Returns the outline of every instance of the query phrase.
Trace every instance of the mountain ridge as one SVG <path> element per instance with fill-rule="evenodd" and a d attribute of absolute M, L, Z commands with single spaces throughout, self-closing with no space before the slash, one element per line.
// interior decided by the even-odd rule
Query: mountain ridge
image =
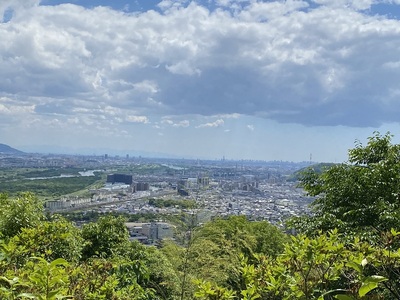
<path fill-rule="evenodd" d="M 24 154 L 24 152 L 17 149 L 11 147 L 11 146 L 4 144 L 0 143 L 0 153 L 3 154 Z"/>

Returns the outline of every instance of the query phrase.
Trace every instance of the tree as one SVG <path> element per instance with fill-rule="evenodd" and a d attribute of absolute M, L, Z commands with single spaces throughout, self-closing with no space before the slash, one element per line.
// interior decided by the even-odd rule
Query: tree
<path fill-rule="evenodd" d="M 302 235 L 293 236 L 291 240 L 286 244 L 282 253 L 276 258 L 257 256 L 257 261 L 253 264 L 244 258 L 241 265 L 240 272 L 244 283 L 241 289 L 236 291 L 213 282 L 197 280 L 197 290 L 194 295 L 196 299 L 206 300 L 251 299 L 267 299 L 271 300 L 292 299 L 311 300 L 344 299 L 348 300 L 365 299 L 399 299 L 399 294 L 395 292 L 391 286 L 385 284 L 389 279 L 376 273 L 377 267 L 389 257 L 383 257 L 380 249 L 372 247 L 366 243 L 362 243 L 357 239 L 347 247 L 336 230 L 323 234 L 319 234 L 312 238 Z M 399 256 L 395 253 L 391 253 L 398 260 Z M 370 271 L 374 271 L 371 276 Z"/>
<path fill-rule="evenodd" d="M 171 300 L 174 299 L 179 299 L 180 287 L 178 275 L 172 264 L 164 254 L 164 253 L 155 247 L 145 246 L 136 241 L 132 242 L 125 255 L 126 258 L 132 261 L 136 261 L 144 265 L 146 270 L 138 273 L 146 274 L 146 277 L 138 277 L 137 281 L 144 289 L 152 289 L 159 299 Z M 175 252 L 174 255 L 179 255 L 180 253 Z"/>
<path fill-rule="evenodd" d="M 82 258 L 85 260 L 93 256 L 107 258 L 119 253 L 121 251 L 129 245 L 129 234 L 125 224 L 125 219 L 121 217 L 116 217 L 108 215 L 100 218 L 97 222 L 84 225 L 82 229 L 82 236 L 85 241 L 85 244 L 82 251 Z"/>
<path fill-rule="evenodd" d="M 6 194 L 0 194 L 0 236 L 11 237 L 21 232 L 21 228 L 31 228 L 36 226 L 45 219 L 43 203 L 35 196 L 31 193 L 23 193 L 14 199 L 8 198 Z"/>
<path fill-rule="evenodd" d="M 317 197 L 312 206 L 313 216 L 296 219 L 290 223 L 299 230 L 308 233 L 312 233 L 319 229 L 326 231 L 333 228 L 337 228 L 344 232 L 362 232 L 369 237 L 373 233 L 380 233 L 400 226 L 400 145 L 391 144 L 392 136 L 388 133 L 383 135 L 376 132 L 368 140 L 367 146 L 363 146 L 361 142 L 357 141 L 355 148 L 349 150 L 349 157 L 348 162 L 332 166 L 320 174 L 311 169 L 303 174 L 301 185 L 309 195 Z"/>
<path fill-rule="evenodd" d="M 40 222 L 35 228 L 22 228 L 21 232 L 10 240 L 10 243 L 14 243 L 19 249 L 16 250 L 20 252 L 20 259 L 22 255 L 27 259 L 32 256 L 45 258 L 47 260 L 54 260 L 61 257 L 69 262 L 75 262 L 80 260 L 83 243 L 80 230 L 70 222 L 60 217 L 56 216 L 52 221 L 46 221 Z"/>
<path fill-rule="evenodd" d="M 243 281 L 240 276 L 241 258 L 243 256 L 247 259 L 252 262 L 256 261 L 257 254 L 263 254 L 272 257 L 276 256 L 283 251 L 283 243 L 287 240 L 284 233 L 274 226 L 266 222 L 251 222 L 247 220 L 245 216 L 233 216 L 226 218 L 217 218 L 201 226 L 195 228 L 192 233 L 190 239 L 185 248 L 179 246 L 168 242 L 164 242 L 162 250 L 180 275 L 183 293 L 180 299 L 187 299 L 193 290 L 193 280 L 198 279 L 209 281 L 221 286 L 228 287 L 237 291 L 243 288 Z"/>

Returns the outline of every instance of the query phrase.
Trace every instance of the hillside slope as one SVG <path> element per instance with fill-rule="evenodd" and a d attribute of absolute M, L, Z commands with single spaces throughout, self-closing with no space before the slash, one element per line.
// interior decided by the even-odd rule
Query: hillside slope
<path fill-rule="evenodd" d="M 21 151 L 11 147 L 5 144 L 1 144 L 0 142 L 0 153 L 3 154 L 23 154 L 25 153 Z"/>

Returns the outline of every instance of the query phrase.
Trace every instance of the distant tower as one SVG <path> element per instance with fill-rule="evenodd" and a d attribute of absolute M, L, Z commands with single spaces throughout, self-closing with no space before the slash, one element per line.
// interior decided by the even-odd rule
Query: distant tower
<path fill-rule="evenodd" d="M 312 153 L 310 153 L 310 166 L 312 163 Z"/>

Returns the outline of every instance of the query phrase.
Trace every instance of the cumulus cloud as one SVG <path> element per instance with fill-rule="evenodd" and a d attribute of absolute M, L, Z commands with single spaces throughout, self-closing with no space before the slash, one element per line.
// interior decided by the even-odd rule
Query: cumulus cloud
<path fill-rule="evenodd" d="M 164 117 L 161 122 L 163 124 L 165 124 L 174 127 L 189 127 L 190 125 L 190 121 L 188 120 L 175 121 L 175 122 L 168 117 Z"/>
<path fill-rule="evenodd" d="M 223 121 L 225 120 L 220 119 L 216 120 L 217 121 L 201 124 L 195 127 L 198 128 L 210 128 L 223 126 L 225 122 Z"/>
<path fill-rule="evenodd" d="M 190 121 L 188 120 L 184 120 L 182 121 L 181 121 L 172 125 L 175 127 L 189 127 L 190 125 Z"/>
<path fill-rule="evenodd" d="M 24 9 L 29 9 L 38 5 L 39 5 L 40 1 L 41 0 L 2 0 L 0 4 L 0 20 L 4 22 L 4 21 L 8 21 L 14 17 L 17 11 L 26 10 Z"/>
<path fill-rule="evenodd" d="M 8 10 L 12 15 L 11 19 L 0 24 L 0 77 L 0 97 L 16 99 L 10 107 L 0 100 L 0 115 L 11 114 L 23 111 L 38 120 L 47 120 L 45 116 L 56 115 L 59 121 L 76 120 L 104 128 L 126 121 L 132 123 L 150 123 L 148 118 L 161 118 L 166 115 L 185 115 L 222 116 L 215 122 L 200 124 L 198 128 L 223 126 L 225 117 L 254 116 L 285 122 L 313 125 L 376 126 L 384 122 L 397 122 L 400 111 L 398 85 L 400 65 L 397 55 L 400 44 L 400 21 L 369 13 L 375 2 L 371 0 L 322 0 L 306 1 L 257 1 L 219 0 L 214 4 L 219 8 L 214 10 L 193 1 L 160 1 L 160 11 L 151 10 L 144 12 L 128 13 L 104 7 L 87 8 L 71 4 L 52 6 L 40 6 L 38 0 L 21 1 L 2 1 L 0 5 L 0 19 Z M 189 127 L 191 120 L 170 121 L 173 127 Z"/>
<path fill-rule="evenodd" d="M 145 116 L 129 116 L 125 119 L 129 122 L 138 123 L 149 123 L 149 121 L 147 117 Z"/>

